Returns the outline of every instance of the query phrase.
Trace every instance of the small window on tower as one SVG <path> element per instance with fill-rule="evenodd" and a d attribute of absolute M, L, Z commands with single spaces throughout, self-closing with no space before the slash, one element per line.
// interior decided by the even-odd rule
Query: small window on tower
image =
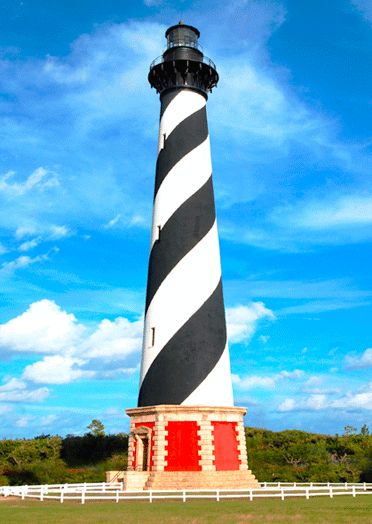
<path fill-rule="evenodd" d="M 157 228 L 157 240 L 160 241 L 161 237 L 161 226 L 158 225 Z"/>
<path fill-rule="evenodd" d="M 166 137 L 166 133 L 164 133 L 162 134 L 161 143 L 161 148 L 159 149 L 164 149 L 165 147 Z"/>
<path fill-rule="evenodd" d="M 153 326 L 151 329 L 151 346 L 152 348 L 155 344 L 155 329 Z"/>

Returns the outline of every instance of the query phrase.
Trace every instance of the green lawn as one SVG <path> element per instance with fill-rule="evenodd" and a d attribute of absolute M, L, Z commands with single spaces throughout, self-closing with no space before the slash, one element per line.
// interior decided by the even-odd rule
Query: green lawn
<path fill-rule="evenodd" d="M 60 503 L 53 501 L 40 502 L 32 500 L 6 499 L 0 498 L 0 524 L 25 523 L 29 524 L 38 523 L 56 524 L 63 523 L 130 523 L 146 524 L 159 523 L 167 524 L 180 523 L 196 524 L 203 523 L 261 523 L 266 523 L 331 524 L 343 523 L 372 524 L 372 495 L 365 495 L 354 498 L 350 496 L 339 496 L 332 499 L 325 497 L 318 497 L 308 500 L 300 498 L 282 501 L 277 499 L 264 499 L 251 502 L 245 500 L 223 501 L 219 502 L 202 500 L 188 501 L 184 503 L 176 501 L 135 502 L 89 502 L 85 505 L 71 502 Z"/>

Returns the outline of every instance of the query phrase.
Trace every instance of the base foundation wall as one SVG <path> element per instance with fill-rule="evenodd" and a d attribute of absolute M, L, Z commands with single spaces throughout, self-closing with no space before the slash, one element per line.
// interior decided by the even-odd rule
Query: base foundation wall
<path fill-rule="evenodd" d="M 259 487 L 257 480 L 248 468 L 243 418 L 246 412 L 246 408 L 236 407 L 165 405 L 132 408 L 126 411 L 131 420 L 130 427 L 128 462 L 128 469 L 121 477 L 125 490 L 150 489 L 246 489 Z"/>

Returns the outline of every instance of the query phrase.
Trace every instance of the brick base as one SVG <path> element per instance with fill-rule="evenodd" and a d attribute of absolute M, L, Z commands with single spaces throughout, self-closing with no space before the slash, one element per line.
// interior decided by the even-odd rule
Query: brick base
<path fill-rule="evenodd" d="M 254 475 L 249 470 L 243 471 L 221 471 L 175 472 L 150 472 L 148 479 L 145 484 L 143 489 L 157 489 L 168 490 L 172 489 L 176 490 L 189 489 L 240 489 L 259 488 L 260 486 Z"/>
<path fill-rule="evenodd" d="M 173 405 L 159 405 L 130 409 L 126 411 L 130 418 L 130 433 L 128 451 L 128 471 L 120 475 L 124 482 L 125 489 L 226 489 L 259 487 L 257 480 L 248 468 L 243 418 L 246 412 L 246 408 L 234 407 L 187 406 Z M 110 478 L 109 471 L 106 478 Z"/>

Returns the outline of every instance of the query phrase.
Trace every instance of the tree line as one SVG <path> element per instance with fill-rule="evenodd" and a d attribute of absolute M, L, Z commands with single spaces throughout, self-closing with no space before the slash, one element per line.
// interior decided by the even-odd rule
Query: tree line
<path fill-rule="evenodd" d="M 343 435 L 330 436 L 294 430 L 276 432 L 263 429 L 247 427 L 246 432 L 249 466 L 260 482 L 372 482 L 372 438 L 366 425 L 359 432 L 351 426 L 347 426 Z M 68 435 L 63 438 L 59 436 L 41 435 L 31 439 L 0 440 L 0 485 L 33 484 L 76 482 L 99 482 L 105 480 L 105 470 L 126 470 L 127 460 L 128 434 L 105 435 L 103 424 L 96 419 L 88 426 L 88 432 L 81 436 Z"/>

